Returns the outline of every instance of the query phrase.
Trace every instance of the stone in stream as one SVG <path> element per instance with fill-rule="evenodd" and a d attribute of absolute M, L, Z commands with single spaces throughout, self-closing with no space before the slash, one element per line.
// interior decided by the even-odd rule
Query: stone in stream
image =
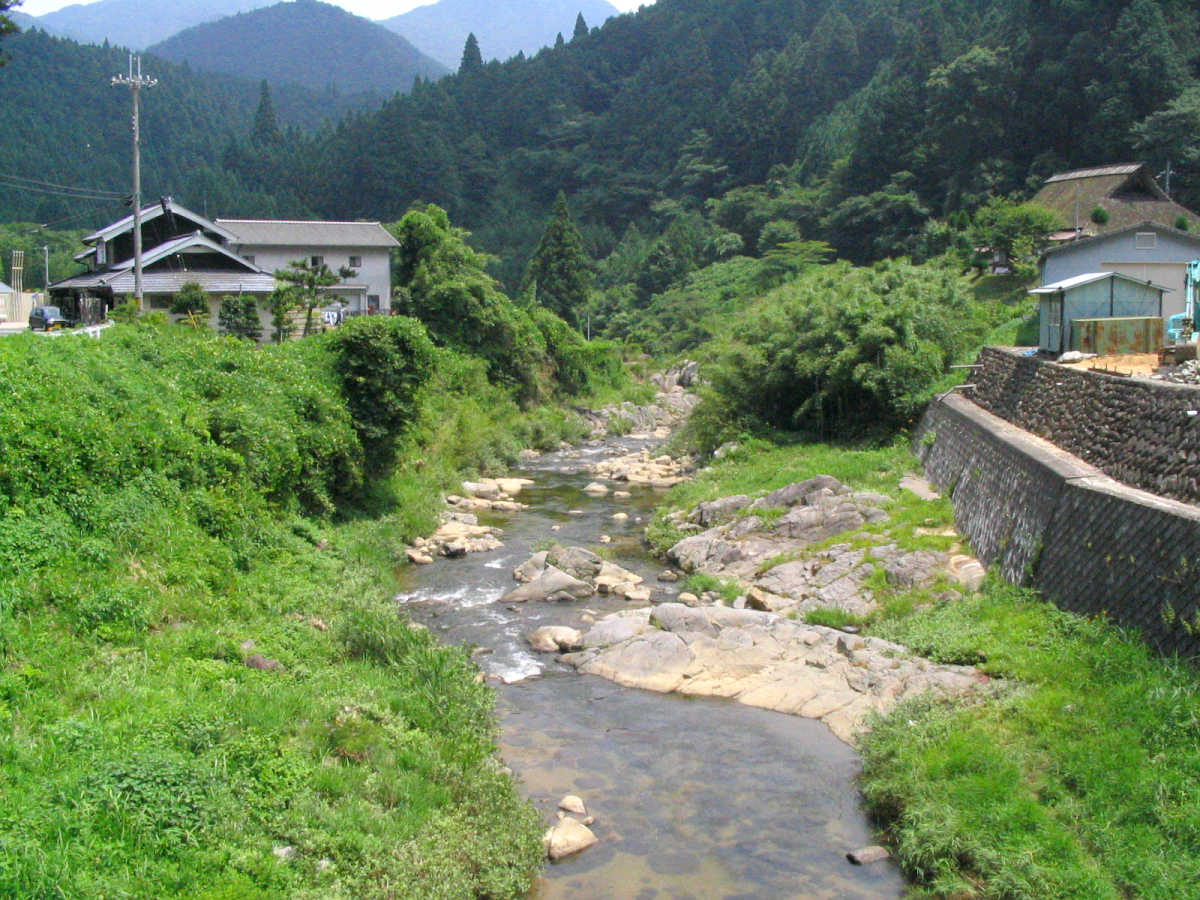
<path fill-rule="evenodd" d="M 555 545 L 547 552 L 546 563 L 563 571 L 575 578 L 582 580 L 590 579 L 599 574 L 604 564 L 604 560 L 593 552 L 581 547 L 568 547 L 560 545 Z"/>
<path fill-rule="evenodd" d="M 846 853 L 847 858 L 853 865 L 865 865 L 890 858 L 890 853 L 885 847 L 874 845 Z"/>
<path fill-rule="evenodd" d="M 598 840 L 595 835 L 587 826 L 572 818 L 566 817 L 546 831 L 544 838 L 544 844 L 548 858 L 555 861 L 580 852 L 596 844 Z"/>
<path fill-rule="evenodd" d="M 522 603 L 530 601 L 565 601 L 583 599 L 591 596 L 594 592 L 591 585 L 574 577 L 551 565 L 547 565 L 544 571 L 530 582 L 519 586 L 501 597 L 498 602 L 507 603 Z"/>
<path fill-rule="evenodd" d="M 609 493 L 609 488 L 606 486 L 598 482 L 592 482 L 583 488 L 583 492 L 591 496 L 602 497 Z"/>
<path fill-rule="evenodd" d="M 562 651 L 574 651 L 582 648 L 582 633 L 575 629 L 564 626 L 543 626 L 534 631 L 527 639 L 532 649 L 539 652 L 552 653 Z"/>
<path fill-rule="evenodd" d="M 587 816 L 587 809 L 582 799 L 576 795 L 566 795 L 558 802 L 558 808 L 566 812 L 583 816 Z"/>
<path fill-rule="evenodd" d="M 528 560 L 514 570 L 513 576 L 516 581 L 523 583 L 531 582 L 543 572 L 547 563 L 548 551 L 542 551 L 535 554 Z"/>

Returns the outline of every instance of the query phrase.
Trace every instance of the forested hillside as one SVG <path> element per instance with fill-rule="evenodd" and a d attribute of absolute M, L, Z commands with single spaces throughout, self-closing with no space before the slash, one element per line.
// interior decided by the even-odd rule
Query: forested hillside
<path fill-rule="evenodd" d="M 708 201 L 713 223 L 754 254 L 762 227 L 778 219 L 798 237 L 827 239 L 839 253 L 859 261 L 911 250 L 930 220 L 973 210 L 991 195 L 1025 191 L 1056 169 L 1135 158 L 1176 166 L 1176 195 L 1185 202 L 1200 200 L 1194 138 L 1200 107 L 1196 84 L 1200 12 L 1185 0 L 1017 2 L 994 0 L 741 0 L 664 0 L 535 57 L 481 65 L 388 103 L 377 115 L 359 117 L 308 145 L 296 146 L 254 186 L 271 193 L 304 171 L 304 202 L 327 216 L 395 216 L 416 199 L 436 200 L 475 229 L 478 239 L 507 258 L 526 258 L 552 196 L 565 189 L 584 228 L 593 257 L 608 256 L 631 221 L 657 235 Z M 504 274 L 511 286 L 520 278 L 516 262 Z"/>
<path fill-rule="evenodd" d="M 383 97 L 410 89 L 416 77 L 431 79 L 445 74 L 448 69 L 422 53 L 401 36 L 369 20 L 355 16 L 334 5 L 308 0 L 296 0 L 194 26 L 148 48 L 150 53 L 178 63 L 186 62 L 196 69 L 238 75 L 249 79 L 267 78 L 273 85 L 286 82 L 321 89 L 331 85 L 344 92 L 376 92 Z"/>
<path fill-rule="evenodd" d="M 160 86 L 146 96 L 149 181 L 192 205 L 257 215 L 295 213 L 397 220 L 414 202 L 437 202 L 474 232 L 476 244 L 502 257 L 497 272 L 510 290 L 517 291 L 554 196 L 565 191 L 604 290 L 621 286 L 617 306 L 642 305 L 699 267 L 741 254 L 756 257 L 795 240 L 826 240 L 838 255 L 860 263 L 895 254 L 935 254 L 960 237 L 967 218 L 994 195 L 1022 195 L 1056 169 L 1135 159 L 1174 167 L 1173 192 L 1182 203 L 1200 203 L 1200 156 L 1193 136 L 1200 130 L 1200 12 L 1187 0 L 1017 0 L 661 0 L 528 58 L 488 63 L 469 56 L 464 70 L 316 135 L 254 145 L 246 142 L 253 100 L 232 109 L 231 91 L 208 91 L 182 70 L 159 67 Z M 19 173 L 53 180 L 124 183 L 122 98 L 106 84 L 121 55 L 96 48 L 96 55 L 29 35 L 8 41 L 14 62 L 0 74 L 4 108 L 31 139 L 4 151 Z M 30 218 L 33 211 L 4 202 L 4 216 Z M 42 128 L 39 110 L 47 110 L 60 130 Z M 281 119 L 287 116 L 281 87 L 273 86 Z"/>
<path fill-rule="evenodd" d="M 113 47 L 80 45 L 36 30 L 6 38 L 0 48 L 9 62 L 0 69 L 0 116 L 11 138 L 0 142 L 0 173 L 62 185 L 128 192 L 130 158 L 129 93 L 111 86 L 111 77 L 128 69 L 127 51 Z M 158 79 L 158 85 L 143 94 L 143 177 L 146 196 L 170 193 L 201 211 L 232 215 L 295 215 L 304 212 L 303 201 L 286 186 L 272 186 L 270 193 L 249 189 L 240 176 L 222 165 L 222 157 L 236 139 L 248 138 L 261 97 L 261 83 L 225 75 L 199 74 L 186 67 L 145 56 L 143 70 Z M 0 185 L 0 221 L 30 221 L 94 227 L 125 213 L 119 203 L 90 201 L 56 191 L 15 189 L 10 178 Z M 364 96 L 283 85 L 271 85 L 272 104 L 285 137 L 298 146 L 304 142 L 296 128 L 312 128 L 369 100 Z"/>

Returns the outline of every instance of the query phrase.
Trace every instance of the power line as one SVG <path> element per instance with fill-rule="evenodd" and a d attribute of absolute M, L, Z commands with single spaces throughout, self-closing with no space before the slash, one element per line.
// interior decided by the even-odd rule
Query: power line
<path fill-rule="evenodd" d="M 112 199 L 121 199 L 128 195 L 119 192 L 75 185 L 65 185 L 10 173 L 0 173 L 0 178 L 23 183 L 28 185 L 53 189 L 92 194 Z"/>
<path fill-rule="evenodd" d="M 123 201 L 128 195 L 109 196 L 48 188 L 16 182 L 10 182 L 0 175 L 0 189 L 6 189 L 42 195 L 59 197 L 83 201 L 93 201 L 107 203 L 114 203 Z"/>

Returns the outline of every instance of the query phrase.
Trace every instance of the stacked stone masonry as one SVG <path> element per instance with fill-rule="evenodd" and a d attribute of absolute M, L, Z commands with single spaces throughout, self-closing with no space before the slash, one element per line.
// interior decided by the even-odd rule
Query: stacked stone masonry
<path fill-rule="evenodd" d="M 1011 582 L 1036 588 L 1062 608 L 1083 614 L 1104 614 L 1120 625 L 1137 629 L 1161 653 L 1200 657 L 1200 508 L 1123 485 L 1086 462 L 988 412 L 963 397 L 951 396 L 930 406 L 915 436 L 914 447 L 930 478 L 953 498 L 957 527 L 969 539 L 977 555 Z"/>
<path fill-rule="evenodd" d="M 1127 378 L 1066 366 L 1004 348 L 984 348 L 977 361 L 980 365 L 972 379 L 976 388 L 968 394 L 979 406 L 1075 455 L 1119 481 L 1159 495 L 1200 504 L 1200 387 Z"/>

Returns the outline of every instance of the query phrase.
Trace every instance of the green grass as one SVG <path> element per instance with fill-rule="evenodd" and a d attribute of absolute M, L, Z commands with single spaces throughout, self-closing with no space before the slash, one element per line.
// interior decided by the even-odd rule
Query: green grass
<path fill-rule="evenodd" d="M 0 344 L 0 370 L 12 376 L 0 405 L 6 463 L 0 467 L 0 780 L 0 897 L 523 897 L 542 860 L 538 817 L 496 761 L 493 699 L 464 651 L 440 646 L 424 631 L 411 628 L 392 601 L 405 543 L 437 522 L 440 491 L 467 472 L 499 468 L 531 437 L 557 444 L 579 421 L 561 410 L 520 411 L 507 395 L 488 386 L 479 363 L 444 354 L 400 446 L 396 472 L 386 479 L 364 482 L 361 450 L 319 341 L 261 349 L 176 330 L 119 327 L 99 341 L 11 338 Z M 263 671 L 244 664 L 255 653 L 279 665 Z"/>
<path fill-rule="evenodd" d="M 824 607 L 807 610 L 804 614 L 804 620 L 806 624 L 817 625 L 840 629 L 849 626 L 862 626 L 866 622 L 865 618 L 835 607 Z"/>
<path fill-rule="evenodd" d="M 714 576 L 701 573 L 693 573 L 685 579 L 682 586 L 684 590 L 699 595 L 705 592 L 717 593 L 726 604 L 731 604 L 743 593 L 743 589 L 735 579 L 722 579 Z"/>
<path fill-rule="evenodd" d="M 939 662 L 976 665 L 994 680 L 974 697 L 953 702 L 918 697 L 876 721 L 861 743 L 865 766 L 861 782 L 867 806 L 911 882 L 913 896 L 967 898 L 1174 898 L 1195 896 L 1200 877 L 1200 674 L 1190 665 L 1157 657 L 1136 637 L 1102 620 L 1063 612 L 1031 592 L 988 578 L 981 593 L 964 597 L 946 581 L 914 592 L 893 590 L 881 574 L 870 583 L 882 605 L 862 622 L 836 610 L 810 610 L 805 621 L 836 627 L 853 624 Z M 946 550 L 952 538 L 922 532 L 943 530 L 954 518 L 948 501 L 923 502 L 895 489 L 899 476 L 915 467 L 904 442 L 884 448 L 759 444 L 702 472 L 695 482 L 675 489 L 654 521 L 654 539 L 660 547 L 672 537 L 664 512 L 724 495 L 767 491 L 816 474 L 830 474 L 857 488 L 892 493 L 891 520 L 833 540 L 870 547 L 869 533 L 886 533 L 904 548 Z"/>

